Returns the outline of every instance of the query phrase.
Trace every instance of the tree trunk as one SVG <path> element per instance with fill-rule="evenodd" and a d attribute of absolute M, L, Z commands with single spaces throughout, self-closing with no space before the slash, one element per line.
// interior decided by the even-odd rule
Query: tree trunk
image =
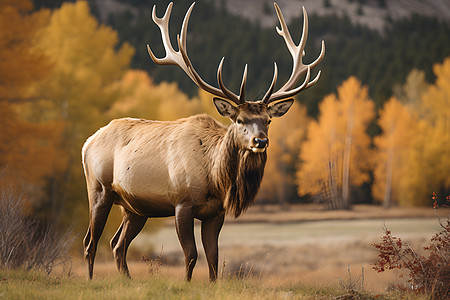
<path fill-rule="evenodd" d="M 393 164 L 394 148 L 391 146 L 388 151 L 388 156 L 386 164 L 386 175 L 385 190 L 384 195 L 383 206 L 384 208 L 388 208 L 392 206 L 391 199 L 392 182 Z"/>
<path fill-rule="evenodd" d="M 288 210 L 289 206 L 287 198 L 287 191 L 286 191 L 288 187 L 287 180 L 287 169 L 286 162 L 282 159 L 280 159 L 278 166 L 280 173 L 281 181 L 279 185 L 276 189 L 277 190 L 277 194 L 281 208 L 284 210 Z M 282 149 L 282 153 L 287 153 L 288 149 L 283 141 L 280 145 Z"/>
<path fill-rule="evenodd" d="M 327 195 L 329 199 L 328 200 L 329 207 L 331 210 L 342 209 L 342 203 L 341 199 L 338 199 L 339 196 L 338 187 L 336 183 L 336 173 L 335 162 L 333 161 L 329 161 L 328 170 L 329 170 L 328 185 L 329 194 Z"/>
<path fill-rule="evenodd" d="M 343 160 L 343 172 L 342 193 L 343 209 L 350 209 L 349 193 L 350 189 L 350 182 L 349 178 L 350 170 L 350 160 L 351 154 L 352 138 L 353 120 L 353 109 L 351 109 L 348 115 L 349 119 L 347 124 L 347 128 L 344 147 Z"/>

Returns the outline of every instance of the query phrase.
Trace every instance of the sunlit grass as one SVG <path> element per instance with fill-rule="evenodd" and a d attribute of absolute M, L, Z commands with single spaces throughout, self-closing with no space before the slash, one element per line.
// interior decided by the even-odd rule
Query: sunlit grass
<path fill-rule="evenodd" d="M 118 275 L 96 279 L 89 281 L 83 278 L 70 276 L 59 277 L 49 276 L 37 271 L 30 272 L 18 270 L 0 270 L 0 299 L 284 299 L 288 298 L 299 299 L 329 299 L 339 296 L 346 295 L 347 291 L 343 291 L 336 286 L 307 286 L 299 283 L 295 284 L 283 284 L 265 283 L 261 278 L 239 278 L 233 277 L 220 280 L 216 284 L 211 284 L 204 280 L 199 280 L 187 283 L 182 280 L 161 275 L 131 280 Z M 369 295 L 364 296 L 368 298 L 373 298 Z"/>

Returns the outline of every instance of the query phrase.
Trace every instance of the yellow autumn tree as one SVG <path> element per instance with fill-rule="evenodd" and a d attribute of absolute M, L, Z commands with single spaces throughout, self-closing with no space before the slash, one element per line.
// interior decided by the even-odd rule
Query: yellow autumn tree
<path fill-rule="evenodd" d="M 402 201 L 403 196 L 401 190 L 402 181 L 408 174 L 405 169 L 405 166 L 410 163 L 407 158 L 412 145 L 412 142 L 418 130 L 417 123 L 417 118 L 406 105 L 399 102 L 396 98 L 392 97 L 384 106 L 379 115 L 378 124 L 383 132 L 374 139 L 376 150 L 374 164 L 374 181 L 372 187 L 372 192 L 375 199 L 383 203 L 383 206 L 387 208 Z"/>
<path fill-rule="evenodd" d="M 163 84 L 156 86 L 146 72 L 138 70 L 128 70 L 120 81 L 116 82 L 112 87 L 112 88 L 116 94 L 120 95 L 119 99 L 113 104 L 108 113 L 110 119 L 124 117 L 130 117 L 150 119 L 158 119 L 159 115 L 159 108 L 160 104 L 165 98 L 165 89 L 167 85 Z"/>
<path fill-rule="evenodd" d="M 163 82 L 158 86 L 161 90 L 161 101 L 158 112 L 158 118 L 161 120 L 174 120 L 191 116 L 197 114 L 199 111 L 198 107 L 199 103 L 197 101 L 193 101 L 185 94 L 180 91 L 176 83 L 171 83 Z"/>
<path fill-rule="evenodd" d="M 39 33 L 38 39 L 32 50 L 43 52 L 51 61 L 53 67 L 49 75 L 33 85 L 28 92 L 39 96 L 39 100 L 23 105 L 22 110 L 28 119 L 38 122 L 54 120 L 64 123 L 62 147 L 68 158 L 67 167 L 61 172 L 54 173 L 48 180 L 49 190 L 48 202 L 57 207 L 55 215 L 65 217 L 67 222 L 71 222 L 74 215 L 86 215 L 85 210 L 87 205 L 84 179 L 80 157 L 81 148 L 85 140 L 99 128 L 110 121 L 107 113 L 120 96 L 112 87 L 127 72 L 134 49 L 126 43 L 119 47 L 119 41 L 118 34 L 111 28 L 100 24 L 90 13 L 88 3 L 83 1 L 79 1 L 75 3 L 65 3 L 58 9 L 52 11 L 48 18 L 48 23 Z"/>
<path fill-rule="evenodd" d="M 407 174 L 402 180 L 401 188 L 403 197 L 400 204 L 405 205 L 431 205 L 431 195 L 434 191 L 438 192 L 443 191 L 446 196 L 450 191 L 450 58 L 446 58 L 443 63 L 434 65 L 433 70 L 436 76 L 436 82 L 429 86 L 422 95 L 420 103 L 416 113 L 421 117 L 417 121 L 417 131 L 415 132 L 411 147 L 409 147 L 408 156 L 409 163 L 404 167 Z"/>
<path fill-rule="evenodd" d="M 428 90 L 422 95 L 422 108 L 425 114 L 425 119 L 432 127 L 432 131 L 428 134 L 433 143 L 426 143 L 429 148 L 428 159 L 434 158 L 436 163 L 433 168 L 433 173 L 436 173 L 436 180 L 440 186 L 448 191 L 450 190 L 450 57 L 447 57 L 442 64 L 436 64 L 433 69 L 436 76 L 436 80 L 435 84 L 430 86 Z"/>
<path fill-rule="evenodd" d="M 33 46 L 36 41 L 36 33 L 46 24 L 47 18 L 47 12 L 32 12 L 33 6 L 31 0 L 0 0 L 0 96 L 0 101 L 17 102 L 27 100 L 27 96 L 24 92 L 24 88 L 34 81 L 46 76 L 51 68 L 51 64 L 49 60 L 42 51 L 34 51 Z"/>
<path fill-rule="evenodd" d="M 319 107 L 320 114 L 318 120 L 310 123 L 306 141 L 303 146 L 300 155 L 301 164 L 297 173 L 298 192 L 301 197 L 308 194 L 315 196 L 324 196 L 331 208 L 350 208 L 350 186 L 358 186 L 369 180 L 369 171 L 371 167 L 371 161 L 370 138 L 366 131 L 368 125 L 374 117 L 374 105 L 368 96 L 368 88 L 363 86 L 355 77 L 350 77 L 339 86 L 337 95 L 330 95 L 324 98 Z"/>
<path fill-rule="evenodd" d="M 48 12 L 32 12 L 33 6 L 30 0 L 16 0 L 12 1 L 0 0 L 0 142 L 0 181 L 8 185 L 12 180 L 16 186 L 20 186 L 35 195 L 42 191 L 42 182 L 43 178 L 64 166 L 64 156 L 59 147 L 61 132 L 61 124 L 55 122 L 35 123 L 22 117 L 20 105 L 24 103 L 31 103 L 36 101 L 37 95 L 24 92 L 30 84 L 47 76 L 53 65 L 43 52 L 33 50 L 33 46 L 36 42 L 37 32 L 46 24 Z"/>
<path fill-rule="evenodd" d="M 129 70 L 113 87 L 114 93 L 120 96 L 111 108 L 108 114 L 110 118 L 131 117 L 159 120 L 174 120 L 202 113 L 206 113 L 224 123 L 229 122 L 228 119 L 219 115 L 213 104 L 211 94 L 199 89 L 197 96 L 190 98 L 179 89 L 176 83 L 172 83 L 162 82 L 156 85 L 146 72 L 137 70 Z"/>
<path fill-rule="evenodd" d="M 296 191 L 295 168 L 298 162 L 298 157 L 301 146 L 306 136 L 306 130 L 309 119 L 306 108 L 296 101 L 285 116 L 281 118 L 276 118 L 271 122 L 269 130 L 269 147 L 267 151 L 268 157 L 262 182 L 260 191 L 257 197 L 257 202 L 272 203 L 276 203 L 284 205 L 288 204 L 288 199 L 295 195 Z"/>
<path fill-rule="evenodd" d="M 298 192 L 300 196 L 304 196 L 308 194 L 315 196 L 321 195 L 324 192 L 329 193 L 330 200 L 334 203 L 338 193 L 337 187 L 334 183 L 335 179 L 335 167 L 334 162 L 338 161 L 336 156 L 338 143 L 336 144 L 338 111 L 338 102 L 335 95 L 327 95 L 319 105 L 319 113 L 318 120 L 313 120 L 308 124 L 307 138 L 305 142 L 302 146 L 300 154 L 299 153 L 301 163 L 297 171 L 297 180 Z M 328 186 L 328 191 L 324 190 Z"/>
<path fill-rule="evenodd" d="M 205 113 L 211 116 L 224 124 L 230 123 L 229 119 L 222 116 L 217 112 L 212 100 L 213 99 L 212 95 L 199 88 L 198 93 L 194 98 L 190 98 L 179 90 L 176 84 L 172 83 L 166 83 L 162 82 L 159 86 L 163 92 L 164 101 L 161 104 L 159 110 L 159 119 L 164 120 L 173 120 L 177 119 Z"/>
<path fill-rule="evenodd" d="M 111 28 L 100 24 L 90 13 L 87 2 L 81 1 L 74 3 L 66 3 L 52 13 L 49 19 L 49 24 L 40 33 L 40 39 L 35 48 L 43 51 L 52 60 L 54 67 L 49 78 L 35 86 L 35 90 L 42 96 L 41 106 L 54 106 L 49 117 L 65 120 L 76 125 L 75 129 L 84 136 L 76 136 L 79 142 L 95 128 L 103 123 L 103 113 L 108 110 L 118 97 L 111 88 L 112 84 L 121 79 L 128 68 L 134 49 L 126 43 L 116 50 L 119 40 L 117 33 Z"/>

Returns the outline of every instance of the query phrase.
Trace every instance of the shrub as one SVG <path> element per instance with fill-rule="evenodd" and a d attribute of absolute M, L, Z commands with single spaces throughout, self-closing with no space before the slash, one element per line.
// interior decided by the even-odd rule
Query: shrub
<path fill-rule="evenodd" d="M 364 278 L 365 280 L 364 273 L 364 267 L 361 268 L 361 275 L 356 277 L 351 275 L 350 267 L 348 264 L 347 273 L 347 277 L 343 279 L 340 277 L 338 278 L 339 282 L 339 285 L 343 290 L 348 291 L 354 292 L 363 291 L 364 285 Z"/>
<path fill-rule="evenodd" d="M 69 258 L 67 254 L 72 241 L 70 231 L 60 234 L 56 231 L 54 226 L 49 225 L 45 226 L 33 218 L 27 217 L 24 213 L 25 195 L 10 187 L 0 187 L 0 268 L 4 268 L 13 269 L 22 267 L 27 270 L 36 269 L 42 269 L 49 274 L 55 266 L 59 265 L 68 266 Z"/>
<path fill-rule="evenodd" d="M 431 238 L 430 243 L 423 248 L 428 255 L 426 256 L 420 255 L 405 242 L 399 238 L 392 235 L 391 231 L 384 227 L 385 234 L 382 238 L 382 241 L 373 245 L 379 252 L 379 257 L 373 268 L 379 272 L 392 269 L 407 269 L 409 272 L 408 287 L 403 287 L 403 290 L 410 290 L 417 293 L 427 293 L 439 299 L 450 299 L 450 220 L 448 215 L 446 220 L 442 221 L 438 218 L 441 230 Z M 433 200 L 435 200 L 434 209 L 438 208 L 436 196 L 437 195 L 433 194 Z M 450 195 L 446 199 L 448 204 L 450 201 Z"/>

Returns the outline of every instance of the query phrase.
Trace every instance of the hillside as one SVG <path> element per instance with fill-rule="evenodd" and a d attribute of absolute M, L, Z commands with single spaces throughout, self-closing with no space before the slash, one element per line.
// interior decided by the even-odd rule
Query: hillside
<path fill-rule="evenodd" d="M 426 82 L 432 83 L 435 78 L 431 67 L 450 55 L 450 2 L 444 0 L 278 0 L 294 40 L 298 40 L 302 26 L 301 6 L 306 6 L 309 16 L 309 38 L 306 48 L 305 62 L 311 62 L 319 53 L 321 40 L 325 40 L 327 54 L 320 66 L 322 73 L 321 79 L 315 88 L 303 92 L 300 101 L 307 106 L 308 112 L 312 117 L 317 114 L 318 104 L 325 95 L 335 92 L 336 87 L 350 76 L 355 76 L 369 87 L 369 94 L 378 106 L 382 105 L 405 81 L 408 74 L 414 69 L 424 70 Z M 271 0 L 198 0 L 189 23 L 188 50 L 191 60 L 207 82 L 215 84 L 217 64 L 225 55 L 224 76 L 232 91 L 239 88 L 242 69 L 245 64 L 249 66 L 247 94 L 250 98 L 259 99 L 265 91 L 272 77 L 272 62 L 277 62 L 279 69 L 279 83 L 286 79 L 290 71 L 291 59 L 282 41 L 273 28 L 278 23 Z M 157 3 L 157 15 L 161 17 L 170 0 L 90 0 L 91 11 L 101 22 L 110 26 L 118 32 L 121 42 L 129 42 L 136 50 L 131 67 L 147 71 L 157 83 L 163 81 L 176 82 L 179 88 L 190 96 L 196 95 L 198 90 L 185 74 L 176 68 L 160 68 L 150 62 L 146 45 L 151 44 L 157 56 L 164 55 L 159 31 L 151 19 L 152 6 Z M 191 1 L 178 1 L 172 11 L 170 30 L 173 41 Z M 58 8 L 65 0 L 33 0 L 37 8 Z"/>
<path fill-rule="evenodd" d="M 375 30 L 382 32 L 388 21 L 397 21 L 401 19 L 408 18 L 415 14 L 436 18 L 438 20 L 450 23 L 450 2 L 443 0 L 333 0 L 278 0 L 277 2 L 283 10 L 286 19 L 288 23 L 294 18 L 299 17 L 301 13 L 301 6 L 305 6 L 310 14 L 315 14 L 321 16 L 337 15 L 338 17 L 348 16 L 353 24 L 363 25 Z M 276 14 L 273 9 L 273 1 L 269 0 L 250 0 L 246 1 L 236 0 L 225 0 L 221 1 L 207 0 L 207 1 L 215 4 L 217 8 L 225 7 L 229 13 L 243 17 L 256 24 L 266 27 L 274 27 L 277 23 L 277 19 L 272 16 Z M 151 5 L 143 1 L 105 0 L 93 0 L 98 9 L 99 14 L 102 20 L 106 21 L 110 13 L 115 13 L 128 10 L 134 14 L 138 14 L 138 8 L 128 3 L 133 3 L 151 9 Z"/>
<path fill-rule="evenodd" d="M 301 13 L 300 7 L 304 5 L 309 14 L 316 14 L 320 16 L 334 15 L 341 16 L 348 16 L 353 24 L 363 25 L 381 32 L 389 19 L 395 21 L 417 14 L 436 18 L 441 21 L 450 22 L 450 2 L 443 0 L 439 1 L 431 0 L 391 0 L 387 1 L 373 0 L 331 0 L 327 1 L 309 0 L 278 0 L 277 2 L 283 9 L 287 22 L 294 18 L 298 17 Z M 267 15 L 273 14 L 272 1 L 264 0 L 243 1 L 237 0 L 226 0 L 226 9 L 233 14 L 242 16 L 265 27 L 271 27 L 276 25 L 277 20 Z"/>

